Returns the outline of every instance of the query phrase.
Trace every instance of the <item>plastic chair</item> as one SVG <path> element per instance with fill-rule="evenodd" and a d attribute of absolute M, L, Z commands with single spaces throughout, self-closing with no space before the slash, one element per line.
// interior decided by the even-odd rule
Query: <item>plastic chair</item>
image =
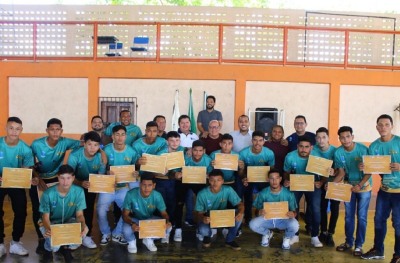
<path fill-rule="evenodd" d="M 131 49 L 131 56 L 133 52 L 148 52 L 149 41 L 149 37 L 134 37 L 133 40 L 133 46 L 129 49 Z"/>
<path fill-rule="evenodd" d="M 115 43 L 109 44 L 109 48 L 108 53 L 104 54 L 109 57 L 117 56 L 121 56 L 121 53 L 118 52 L 118 50 L 122 50 L 123 46 L 123 43 L 121 42 L 117 42 L 119 43 Z"/>

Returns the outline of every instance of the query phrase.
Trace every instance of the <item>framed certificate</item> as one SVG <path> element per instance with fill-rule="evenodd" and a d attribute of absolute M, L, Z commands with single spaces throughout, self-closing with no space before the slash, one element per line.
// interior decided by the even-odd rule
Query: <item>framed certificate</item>
<path fill-rule="evenodd" d="M 311 155 L 310 154 L 307 164 L 306 171 L 312 173 L 326 177 L 329 177 L 329 173 L 333 163 L 333 161 L 328 159 Z"/>
<path fill-rule="evenodd" d="M 314 191 L 314 175 L 304 174 L 290 174 L 290 191 Z"/>
<path fill-rule="evenodd" d="M 139 239 L 148 238 L 165 238 L 166 234 L 166 220 L 164 219 L 155 219 L 153 220 L 140 220 L 139 223 Z"/>
<path fill-rule="evenodd" d="M 224 210 L 211 210 L 210 213 L 210 224 L 211 228 L 227 227 L 231 227 L 235 226 L 235 210 L 233 209 L 228 209 Z"/>
<path fill-rule="evenodd" d="M 110 168 L 111 174 L 115 175 L 115 179 L 116 183 L 123 183 L 136 182 L 137 180 L 138 179 L 134 176 L 135 166 L 133 165 L 125 165 L 121 166 L 110 166 Z"/>
<path fill-rule="evenodd" d="M 248 182 L 267 182 L 268 180 L 268 173 L 270 169 L 270 166 L 248 166 L 247 169 L 247 176 Z"/>
<path fill-rule="evenodd" d="M 58 246 L 74 244 L 82 244 L 81 231 L 81 224 L 79 223 L 70 223 L 66 224 L 57 224 L 51 225 L 51 246 Z"/>
<path fill-rule="evenodd" d="M 216 153 L 215 156 L 215 163 L 214 168 L 217 169 L 231 170 L 236 171 L 238 170 L 238 166 L 239 156 L 236 154 L 230 154 Z"/>
<path fill-rule="evenodd" d="M 391 159 L 390 155 L 375 156 L 371 156 L 367 155 L 369 156 L 363 156 L 364 169 L 364 173 L 367 174 L 391 174 L 392 172 L 390 168 Z"/>
<path fill-rule="evenodd" d="M 326 194 L 326 199 L 331 199 L 339 201 L 350 202 L 351 198 L 352 190 L 351 192 L 352 185 L 348 184 L 340 183 L 328 182 L 328 188 Z"/>
<path fill-rule="evenodd" d="M 19 168 L 13 168 L 3 167 L 2 180 L 1 188 L 24 188 L 29 189 L 31 188 L 32 170 L 33 169 Z"/>
<path fill-rule="evenodd" d="M 88 192 L 95 193 L 114 193 L 115 191 L 115 175 L 107 175 L 93 174 L 89 174 L 89 179 L 90 187 L 88 188 Z"/>
<path fill-rule="evenodd" d="M 286 219 L 288 218 L 287 214 L 289 210 L 288 203 L 288 201 L 282 201 L 280 202 L 264 202 L 263 205 L 263 209 L 264 209 L 266 214 L 265 214 L 264 218 L 267 219 Z"/>
<path fill-rule="evenodd" d="M 166 169 L 167 157 L 164 155 L 157 155 L 143 154 L 143 157 L 146 157 L 146 164 L 140 166 L 140 171 L 147 171 L 151 172 L 164 174 Z"/>
<path fill-rule="evenodd" d="M 186 166 L 182 167 L 182 183 L 202 184 L 206 184 L 206 178 L 207 176 L 206 171 L 206 167 L 204 166 Z"/>
<path fill-rule="evenodd" d="M 166 164 L 167 170 L 170 170 L 183 167 L 185 164 L 184 156 L 183 151 L 176 151 L 178 152 L 174 152 L 162 154 L 162 156 L 166 156 L 167 157 L 167 161 Z"/>

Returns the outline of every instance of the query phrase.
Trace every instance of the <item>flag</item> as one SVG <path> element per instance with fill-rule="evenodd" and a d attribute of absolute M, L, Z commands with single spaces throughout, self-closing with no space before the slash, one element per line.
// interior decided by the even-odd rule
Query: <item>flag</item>
<path fill-rule="evenodd" d="M 174 105 L 173 106 L 172 123 L 171 127 L 172 127 L 171 131 L 178 131 L 179 125 L 178 120 L 180 116 L 179 105 L 179 90 L 176 90 L 175 97 Z"/>
<path fill-rule="evenodd" d="M 203 110 L 206 110 L 207 108 L 207 96 L 208 96 L 206 92 L 204 90 L 203 97 Z"/>
<path fill-rule="evenodd" d="M 189 96 L 190 94 L 189 99 L 188 116 L 190 117 L 191 123 L 191 132 L 193 133 L 197 133 L 196 121 L 195 118 L 193 109 L 192 94 L 192 90 L 190 87 Z"/>

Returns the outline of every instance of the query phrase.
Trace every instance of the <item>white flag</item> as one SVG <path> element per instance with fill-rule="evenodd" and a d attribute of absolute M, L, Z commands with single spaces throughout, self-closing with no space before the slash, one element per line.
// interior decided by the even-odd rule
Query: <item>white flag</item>
<path fill-rule="evenodd" d="M 179 105 L 179 90 L 176 90 L 175 97 L 174 105 L 173 107 L 172 124 L 172 131 L 177 131 L 179 127 L 178 120 L 180 116 Z"/>

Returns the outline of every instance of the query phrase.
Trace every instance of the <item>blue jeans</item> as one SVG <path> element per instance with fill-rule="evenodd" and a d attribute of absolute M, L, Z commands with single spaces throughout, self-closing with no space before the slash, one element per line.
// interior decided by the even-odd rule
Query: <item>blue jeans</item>
<path fill-rule="evenodd" d="M 374 248 L 382 255 L 384 255 L 384 241 L 387 231 L 387 220 L 392 211 L 392 225 L 395 231 L 395 240 L 394 253 L 396 256 L 400 256 L 400 193 L 390 193 L 380 190 L 379 191 L 377 196 L 376 205 L 376 209 L 374 221 L 375 225 L 375 229 Z"/>
<path fill-rule="evenodd" d="M 225 241 L 228 243 L 234 241 L 234 240 L 242 222 L 243 221 L 235 221 L 235 226 L 233 227 L 228 228 L 228 233 Z M 210 224 L 204 224 L 203 222 L 199 222 L 198 225 L 198 233 L 204 237 L 211 237 L 212 233 L 211 229 Z"/>
<path fill-rule="evenodd" d="M 97 209 L 98 221 L 99 226 L 100 230 L 103 235 L 110 235 L 111 231 L 107 218 L 107 214 L 111 205 L 114 201 L 118 206 L 118 207 L 122 209 L 123 204 L 126 194 L 130 188 L 126 187 L 117 190 L 113 193 L 100 193 L 99 196 L 96 209 Z M 112 234 L 115 235 L 121 235 L 122 233 L 123 220 L 121 216 L 117 223 L 115 228 Z"/>
<path fill-rule="evenodd" d="M 311 237 L 315 237 L 318 236 L 319 232 L 319 228 L 321 220 L 321 213 L 320 209 L 321 199 L 321 189 L 319 188 L 314 188 L 314 192 L 299 191 L 295 191 L 294 193 L 298 207 L 299 207 L 299 202 L 304 193 L 307 205 L 307 209 L 311 209 L 312 216 L 311 229 Z M 297 215 L 298 213 L 298 208 L 297 210 Z"/>
<path fill-rule="evenodd" d="M 168 179 L 157 179 L 156 177 L 156 185 L 155 189 L 161 194 L 165 202 L 166 206 L 166 210 L 170 220 L 172 220 L 176 217 L 174 216 L 175 210 L 176 199 L 175 188 L 175 181 L 173 178 L 172 180 Z M 171 223 L 174 224 L 174 222 Z"/>
<path fill-rule="evenodd" d="M 288 219 L 266 219 L 262 216 L 260 216 L 255 218 L 250 221 L 249 226 L 251 230 L 259 234 L 264 235 L 270 234 L 272 228 L 273 229 L 285 230 L 285 237 L 290 238 L 292 238 L 296 233 L 299 229 L 299 225 L 298 221 L 294 218 Z"/>
<path fill-rule="evenodd" d="M 354 239 L 353 235 L 355 227 L 355 222 L 356 208 L 357 210 L 357 226 L 355 243 L 355 247 L 363 248 L 362 247 L 364 243 L 367 225 L 368 210 L 371 197 L 371 191 L 368 192 L 352 193 L 350 202 L 344 202 L 345 208 L 345 227 L 346 243 L 352 247 L 354 243 Z"/>
<path fill-rule="evenodd" d="M 129 242 L 136 240 L 136 237 L 133 230 L 131 225 L 124 222 L 123 225 L 123 232 L 125 239 Z M 166 229 L 166 235 L 169 235 L 172 229 L 172 227 L 170 227 Z M 130 219 L 137 224 L 139 224 L 139 219 L 133 218 Z M 160 217 L 159 217 L 154 216 L 154 217 L 148 219 L 160 219 Z M 152 238 L 153 240 L 157 238 Z"/>

